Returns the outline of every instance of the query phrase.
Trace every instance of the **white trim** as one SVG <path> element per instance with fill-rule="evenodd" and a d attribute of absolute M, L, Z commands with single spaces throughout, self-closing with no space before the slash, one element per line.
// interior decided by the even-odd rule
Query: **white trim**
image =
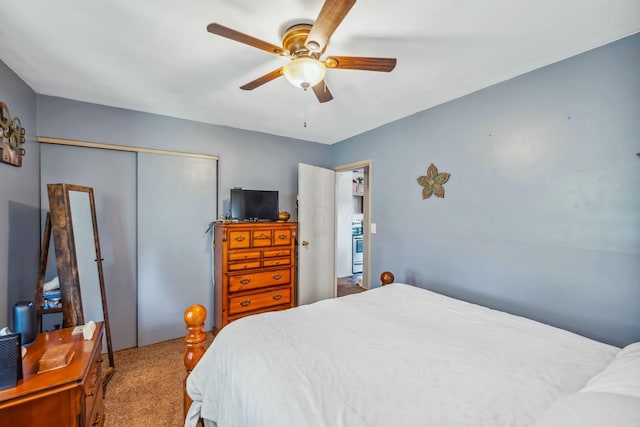
<path fill-rule="evenodd" d="M 129 146 L 94 142 L 65 139 L 42 136 L 37 136 L 37 142 L 42 143 L 75 146 L 123 151 L 145 153 L 168 155 L 216 160 L 220 160 L 218 156 L 212 155 L 174 151 L 144 148 Z"/>
<path fill-rule="evenodd" d="M 355 162 L 348 164 L 337 166 L 332 169 L 337 172 L 343 172 L 363 168 L 366 175 L 366 185 L 364 191 L 364 205 L 363 228 L 364 261 L 363 270 L 363 280 L 362 284 L 365 289 L 370 289 L 372 284 L 371 279 L 371 235 L 370 231 L 371 227 L 371 194 L 372 184 L 371 175 L 372 162 L 370 159 Z M 336 290 L 337 288 L 337 280 L 336 282 Z"/>

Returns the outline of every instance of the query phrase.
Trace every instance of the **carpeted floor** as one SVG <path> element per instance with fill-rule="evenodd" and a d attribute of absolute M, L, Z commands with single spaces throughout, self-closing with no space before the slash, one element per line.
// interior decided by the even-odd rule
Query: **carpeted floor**
<path fill-rule="evenodd" d="M 183 412 L 183 381 L 186 375 L 183 361 L 184 353 L 183 338 L 176 339 L 148 346 L 128 349 L 114 352 L 115 373 L 107 385 L 105 397 L 105 427 L 133 426 L 138 427 L 176 427 L 184 425 Z M 208 344 L 214 337 L 208 333 Z"/>

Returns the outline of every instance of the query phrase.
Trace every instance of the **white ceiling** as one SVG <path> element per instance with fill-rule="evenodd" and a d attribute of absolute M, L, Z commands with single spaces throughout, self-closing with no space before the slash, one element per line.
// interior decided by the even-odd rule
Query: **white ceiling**
<path fill-rule="evenodd" d="M 325 80 L 335 99 L 320 105 L 311 91 L 306 92 L 279 78 L 252 91 L 242 91 L 238 87 L 284 64 L 288 59 L 206 32 L 207 23 L 216 22 L 280 46 L 282 28 L 293 22 L 315 20 L 324 0 L 194 0 L 186 1 L 164 0 L 24 0 L 18 1 L 0 0 L 0 58 L 38 93 L 330 144 L 524 73 L 640 31 L 640 0 L 358 0 L 331 39 L 325 55 L 397 57 L 397 67 L 392 73 L 329 69 Z"/>

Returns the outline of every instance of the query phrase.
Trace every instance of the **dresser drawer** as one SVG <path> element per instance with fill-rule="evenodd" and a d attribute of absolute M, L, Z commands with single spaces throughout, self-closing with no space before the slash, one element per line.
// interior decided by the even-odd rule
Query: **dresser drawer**
<path fill-rule="evenodd" d="M 259 268 L 260 266 L 260 261 L 246 261 L 248 262 L 231 263 L 229 264 L 228 269 L 231 271 L 237 271 L 250 269 Z"/>
<path fill-rule="evenodd" d="M 102 341 L 101 341 L 97 352 L 98 356 L 90 370 L 84 383 L 84 414 L 90 414 L 94 406 L 101 404 L 102 396 L 102 357 L 100 353 L 102 352 Z M 92 425 L 88 422 L 90 418 L 87 418 L 87 425 Z"/>
<path fill-rule="evenodd" d="M 289 256 L 291 255 L 291 251 L 287 249 L 279 249 L 277 250 L 267 250 L 263 251 L 263 257 L 267 258 L 274 257 L 280 257 Z"/>
<path fill-rule="evenodd" d="M 92 408 L 87 406 L 88 414 L 85 424 L 88 427 L 100 427 L 104 425 L 105 419 L 104 409 L 103 390 L 101 385 L 98 389 L 98 395 L 96 396 L 95 403 Z"/>
<path fill-rule="evenodd" d="M 273 230 L 257 230 L 253 232 L 252 243 L 253 241 L 253 247 L 261 247 L 272 246 L 272 236 Z"/>
<path fill-rule="evenodd" d="M 244 260 L 259 259 L 260 257 L 260 252 L 258 251 L 252 251 L 250 252 L 233 252 L 228 254 L 228 260 L 231 261 L 239 261 Z"/>
<path fill-rule="evenodd" d="M 250 230 L 237 230 L 235 231 L 230 231 L 229 234 L 228 245 L 230 249 L 251 248 L 251 234 Z"/>
<path fill-rule="evenodd" d="M 281 266 L 290 265 L 291 261 L 290 256 L 286 258 L 267 259 L 263 261 L 263 267 L 268 267 Z"/>
<path fill-rule="evenodd" d="M 229 310 L 229 314 L 234 314 L 256 310 L 267 307 L 290 303 L 290 288 L 284 288 L 260 293 L 252 294 L 230 298 Z"/>
<path fill-rule="evenodd" d="M 87 377 L 84 388 L 85 400 L 85 412 L 89 413 L 95 405 L 99 403 L 99 395 L 101 395 L 102 389 L 102 375 L 101 371 L 102 367 L 102 362 L 96 362 Z"/>
<path fill-rule="evenodd" d="M 229 322 L 231 322 L 249 315 L 254 315 L 256 314 L 269 312 L 285 310 L 291 307 L 290 306 L 284 305 L 278 305 L 280 306 L 267 307 L 257 310 L 253 310 L 249 313 L 241 313 L 229 316 L 228 318 Z"/>
<path fill-rule="evenodd" d="M 247 274 L 233 275 L 229 277 L 229 292 L 235 292 L 272 286 L 289 284 L 291 280 L 290 274 L 290 270 L 285 270 L 269 271 Z"/>
<path fill-rule="evenodd" d="M 291 237 L 292 239 L 291 230 L 289 229 L 285 229 L 281 230 L 274 230 L 274 235 L 273 244 L 274 246 L 281 245 L 290 245 L 291 243 Z"/>

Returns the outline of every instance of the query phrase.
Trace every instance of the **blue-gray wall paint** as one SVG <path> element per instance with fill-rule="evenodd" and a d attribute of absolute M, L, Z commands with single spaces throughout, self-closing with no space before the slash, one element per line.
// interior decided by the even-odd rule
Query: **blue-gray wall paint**
<path fill-rule="evenodd" d="M 272 135 L 128 110 L 40 95 L 38 99 L 38 135 L 51 137 L 157 149 L 215 155 L 219 156 L 219 215 L 223 215 L 228 205 L 229 188 L 240 187 L 251 189 L 278 190 L 280 198 L 280 209 L 292 212 L 292 220 L 296 220 L 297 166 L 299 162 L 328 167 L 330 163 L 330 146 L 316 143 L 285 138 Z"/>
<path fill-rule="evenodd" d="M 12 117 L 18 117 L 26 131 L 25 155 L 21 167 L 16 167 L 0 162 L 0 328 L 7 325 L 12 327 L 11 309 L 18 300 L 33 300 L 39 265 L 40 241 L 39 196 L 39 147 L 35 141 L 36 129 L 36 93 L 0 60 L 0 100 L 8 106 Z"/>
<path fill-rule="evenodd" d="M 640 158 L 635 154 L 640 152 L 640 35 L 636 35 L 538 70 L 368 132 L 332 146 L 332 165 L 340 165 L 363 159 L 372 159 L 372 222 L 377 223 L 377 234 L 372 235 L 372 278 L 384 270 L 394 271 L 396 279 L 552 324 L 619 346 L 640 340 Z M 425 174 L 430 162 L 451 175 L 444 199 L 422 199 L 417 177 Z"/>

